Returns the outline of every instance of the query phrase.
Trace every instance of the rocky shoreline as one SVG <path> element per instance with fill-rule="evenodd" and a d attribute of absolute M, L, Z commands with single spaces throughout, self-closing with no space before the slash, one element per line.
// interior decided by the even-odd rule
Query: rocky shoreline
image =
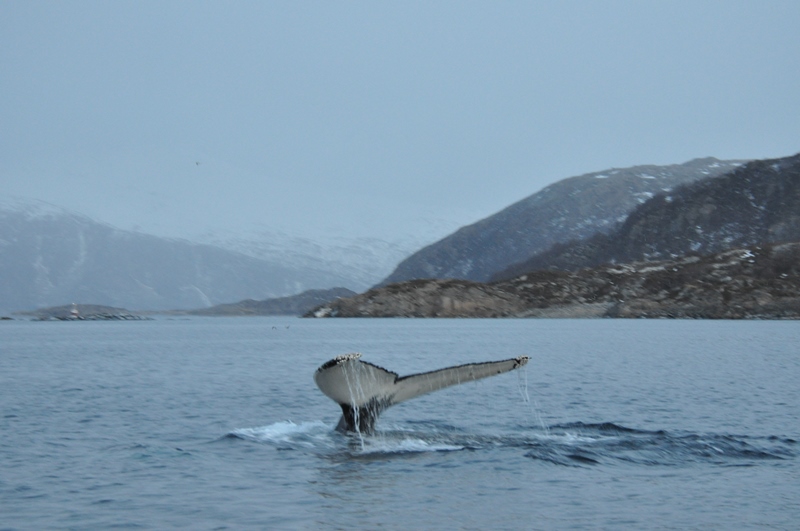
<path fill-rule="evenodd" d="M 534 318 L 683 318 L 706 319 L 800 319 L 800 242 L 735 249 L 707 256 L 690 256 L 655 262 L 640 262 L 621 265 L 615 264 L 572 272 L 553 270 L 535 271 L 506 281 L 482 283 L 460 280 L 413 280 L 373 289 L 353 297 L 341 298 L 314 308 L 305 317 L 355 317 Z"/>

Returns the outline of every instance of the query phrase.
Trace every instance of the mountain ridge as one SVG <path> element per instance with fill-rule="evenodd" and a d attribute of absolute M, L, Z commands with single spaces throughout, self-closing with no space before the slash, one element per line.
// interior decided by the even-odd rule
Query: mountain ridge
<path fill-rule="evenodd" d="M 662 193 L 636 208 L 618 229 L 606 234 L 598 234 L 584 240 L 557 245 L 525 261 L 513 265 L 493 276 L 492 280 L 508 279 L 532 270 L 551 268 L 571 270 L 608 263 L 622 263 L 635 261 L 665 259 L 688 254 L 709 254 L 733 247 L 775 242 L 800 240 L 800 153 L 789 157 L 752 161 L 726 174 L 681 186 L 669 193 Z"/>
<path fill-rule="evenodd" d="M 599 232 L 608 232 L 621 223 L 634 208 L 657 194 L 683 183 L 703 179 L 724 173 L 740 165 L 740 160 L 721 161 L 711 156 L 682 163 L 663 166 L 645 165 L 599 171 L 565 179 L 552 184 L 488 217 L 461 228 L 452 234 L 418 251 L 401 262 L 392 274 L 376 286 L 380 286 L 415 278 L 456 278 L 478 281 L 487 281 L 496 273 L 549 248 L 555 244 L 588 237 Z"/>

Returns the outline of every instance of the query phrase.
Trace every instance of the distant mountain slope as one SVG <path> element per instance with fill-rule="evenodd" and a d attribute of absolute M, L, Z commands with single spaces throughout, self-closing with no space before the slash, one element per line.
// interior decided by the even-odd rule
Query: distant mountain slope
<path fill-rule="evenodd" d="M 422 246 L 437 238 L 425 235 L 389 241 L 385 239 L 339 235 L 315 239 L 290 235 L 280 231 L 260 230 L 252 231 L 205 233 L 190 239 L 270 262 L 300 269 L 322 269 L 347 280 L 340 284 L 361 292 L 378 282 L 393 270 L 397 263 Z"/>
<path fill-rule="evenodd" d="M 335 288 L 327 290 L 309 290 L 294 296 L 267 299 L 258 301 L 250 299 L 235 303 L 218 305 L 207 308 L 185 312 L 192 315 L 227 316 L 249 315 L 254 316 L 281 315 L 302 315 L 315 307 L 332 301 L 338 298 L 353 296 L 357 293 L 345 288 Z"/>
<path fill-rule="evenodd" d="M 586 238 L 598 232 L 608 232 L 618 225 L 637 206 L 655 195 L 685 183 L 722 174 L 740 165 L 742 161 L 722 161 L 712 158 L 703 158 L 681 164 L 662 166 L 649 165 L 592 173 L 559 181 L 489 217 L 461 229 L 449 236 L 420 250 L 399 264 L 393 273 L 383 281 L 380 285 L 418 278 L 454 278 L 485 282 L 495 273 L 545 250 L 557 243 Z"/>
<path fill-rule="evenodd" d="M 624 263 L 643 260 L 661 260 L 689 254 L 709 254 L 731 248 L 775 242 L 800 240 L 800 155 L 777 159 L 753 161 L 725 175 L 680 187 L 667 194 L 661 194 L 634 210 L 623 224 L 612 233 L 597 235 L 586 240 L 557 246 L 530 259 L 514 265 L 494 277 L 498 279 L 510 278 L 529 271 L 548 268 L 571 270 L 608 263 Z"/>
<path fill-rule="evenodd" d="M 0 205 L 0 309 L 14 311 L 77 302 L 145 310 L 159 310 L 202 307 L 249 298 L 261 299 L 289 295 L 314 287 L 346 285 L 345 279 L 324 271 L 284 266 L 213 247 L 119 230 L 47 204 L 33 201 L 4 200 Z"/>

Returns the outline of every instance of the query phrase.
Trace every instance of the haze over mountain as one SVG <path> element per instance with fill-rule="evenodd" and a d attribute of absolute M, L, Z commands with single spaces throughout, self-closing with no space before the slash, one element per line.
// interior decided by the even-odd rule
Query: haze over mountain
<path fill-rule="evenodd" d="M 598 232 L 604 233 L 613 230 L 637 206 L 654 196 L 681 184 L 722 174 L 738 166 L 742 161 L 721 161 L 714 158 L 706 158 L 665 166 L 646 165 L 627 168 L 614 168 L 558 181 L 489 217 L 460 229 L 456 232 L 418 251 L 401 262 L 380 285 L 418 278 L 454 278 L 486 282 L 495 273 L 547 249 L 556 243 L 585 238 Z"/>
<path fill-rule="evenodd" d="M 376 238 L 394 245 L 427 233 L 432 222 L 447 225 L 420 244 L 428 244 L 497 211 L 559 179 L 604 168 L 673 163 L 714 154 L 719 159 L 776 157 L 793 151 L 800 136 L 800 1 L 784 0 L 766 2 L 705 0 L 585 2 L 352 2 L 126 2 L 90 0 L 74 2 L 0 1 L 0 193 L 45 200 L 121 229 L 193 241 L 206 232 L 246 235 L 268 230 L 322 244 L 335 238 Z"/>
<path fill-rule="evenodd" d="M 316 238 L 293 235 L 289 232 L 265 229 L 234 231 L 209 231 L 195 236 L 192 241 L 204 243 L 271 262 L 301 269 L 322 269 L 347 280 L 343 285 L 357 291 L 362 291 L 382 280 L 405 258 L 422 247 L 457 228 L 446 222 L 430 220 L 427 230 L 420 230 L 403 237 L 387 235 L 383 238 L 379 237 L 332 235 Z"/>
<path fill-rule="evenodd" d="M 4 201 L 0 207 L 0 309 L 7 311 L 26 310 L 75 302 L 123 307 L 135 310 L 159 310 L 203 307 L 246 299 L 263 299 L 295 294 L 310 288 L 342 286 L 352 282 L 352 278 L 340 276 L 324 268 L 301 267 L 262 260 L 216 247 L 121 230 L 45 203 L 25 201 Z"/>
<path fill-rule="evenodd" d="M 689 252 L 715 252 L 731 246 L 799 238 L 798 156 L 747 163 L 706 158 L 669 166 L 643 166 L 597 172 L 561 181 L 412 255 L 396 269 L 409 271 L 408 264 L 421 264 L 422 276 L 452 277 L 461 272 L 482 280 L 503 270 L 505 276 L 543 267 L 582 267 L 605 262 L 668 258 Z M 246 237 L 230 239 L 226 245 L 246 250 L 250 256 L 218 247 L 124 231 L 40 202 L 6 201 L 0 208 L 0 310 L 23 310 L 74 302 L 119 306 L 137 310 L 191 309 L 251 299 L 260 300 L 293 295 L 306 290 L 339 287 L 364 289 L 364 281 L 390 262 L 391 252 L 400 253 L 399 248 L 378 240 L 341 247 L 338 260 L 324 260 L 325 247 L 310 241 L 289 243 L 274 237 L 260 248 Z M 524 256 L 555 241 L 559 244 L 532 260 L 510 265 L 515 256 Z M 579 243 L 566 244 L 567 239 L 583 238 Z M 431 255 L 442 262 L 426 261 Z"/>

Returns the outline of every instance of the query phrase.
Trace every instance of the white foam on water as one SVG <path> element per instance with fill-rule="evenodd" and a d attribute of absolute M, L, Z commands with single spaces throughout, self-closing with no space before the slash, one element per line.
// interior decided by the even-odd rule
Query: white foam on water
<path fill-rule="evenodd" d="M 313 448 L 323 445 L 327 446 L 331 444 L 331 427 L 321 421 L 312 421 L 296 423 L 287 420 L 260 427 L 248 428 L 242 428 L 231 431 L 232 435 L 245 439 L 269 443 L 281 446 Z"/>
<path fill-rule="evenodd" d="M 381 438 L 364 438 L 364 445 L 361 450 L 360 454 L 386 454 L 409 453 L 455 451 L 463 450 L 464 446 L 441 443 L 430 443 L 421 439 L 412 438 L 397 440 L 389 440 Z"/>
<path fill-rule="evenodd" d="M 259 427 L 233 429 L 230 434 L 239 438 L 273 445 L 280 448 L 293 449 L 332 449 L 341 446 L 342 442 L 331 426 L 321 421 L 312 421 L 296 423 L 287 420 Z M 373 436 L 356 435 L 359 448 L 356 455 L 391 454 L 454 451 L 463 450 L 465 446 L 440 442 L 430 442 L 415 437 L 403 438 L 387 437 L 379 433 Z"/>

